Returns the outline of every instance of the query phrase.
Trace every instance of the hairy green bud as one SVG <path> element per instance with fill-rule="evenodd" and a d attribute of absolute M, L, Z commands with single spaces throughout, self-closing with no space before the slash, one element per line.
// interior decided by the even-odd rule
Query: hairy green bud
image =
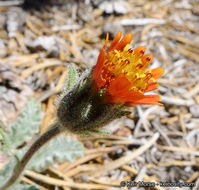
<path fill-rule="evenodd" d="M 92 131 L 97 129 L 103 126 L 113 120 L 124 115 L 130 113 L 122 111 L 123 105 L 121 104 L 106 103 L 104 100 L 106 95 L 106 92 L 102 90 L 98 91 L 95 88 L 94 82 L 91 77 L 92 70 L 91 72 L 81 78 L 78 84 L 77 84 L 68 92 L 63 97 L 60 101 L 58 108 L 57 113 L 58 120 L 61 125 L 69 130 L 74 133 L 83 133 L 87 131 Z"/>

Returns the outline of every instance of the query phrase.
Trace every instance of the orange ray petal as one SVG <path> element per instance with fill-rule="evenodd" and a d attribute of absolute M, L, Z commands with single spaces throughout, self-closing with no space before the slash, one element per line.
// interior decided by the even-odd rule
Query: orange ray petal
<path fill-rule="evenodd" d="M 112 42 L 108 50 L 108 52 L 114 49 L 115 47 L 118 43 L 121 38 L 122 34 L 122 32 L 118 32 Z"/>
<path fill-rule="evenodd" d="M 135 101 L 140 99 L 144 98 L 144 95 L 142 93 L 135 91 L 137 92 L 133 91 L 129 91 L 125 94 L 124 99 L 124 101 L 128 103 L 129 102 Z"/>
<path fill-rule="evenodd" d="M 116 45 L 114 49 L 119 50 L 123 50 L 123 49 L 128 43 L 129 45 L 132 40 L 133 36 L 130 32 L 129 34 L 126 34 L 120 42 Z"/>
<path fill-rule="evenodd" d="M 133 101 L 130 102 L 130 105 L 145 104 L 154 104 L 161 105 L 163 104 L 159 103 L 160 99 L 160 95 L 144 95 L 144 98 Z"/>
<path fill-rule="evenodd" d="M 100 53 L 98 57 L 97 63 L 94 69 L 93 76 L 93 77 L 96 82 L 101 72 L 103 65 L 103 64 L 105 57 L 105 52 L 104 48 L 103 48 Z"/>
<path fill-rule="evenodd" d="M 138 47 L 133 50 L 134 54 L 136 54 L 140 56 L 140 57 L 143 56 L 146 50 L 147 49 L 143 46 L 140 46 Z"/>
<path fill-rule="evenodd" d="M 135 101 L 143 98 L 145 96 L 141 93 L 132 91 L 128 91 L 124 93 L 119 95 L 120 96 L 115 96 L 111 98 L 111 102 L 118 103 L 124 103 L 128 104 L 132 102 L 133 101 Z"/>
<path fill-rule="evenodd" d="M 109 33 L 107 33 L 106 38 L 105 44 L 103 48 L 105 49 L 103 50 L 105 50 L 108 43 L 109 37 Z"/>
<path fill-rule="evenodd" d="M 151 63 L 153 58 L 152 59 L 152 55 L 148 54 L 144 56 L 143 55 L 142 60 L 143 64 L 146 69 L 150 64 Z"/>
<path fill-rule="evenodd" d="M 157 82 L 152 82 L 148 84 L 145 91 L 146 92 L 152 91 L 157 89 L 158 87 L 158 86 Z"/>
<path fill-rule="evenodd" d="M 109 86 L 107 90 L 108 90 L 108 93 L 112 96 L 117 96 L 122 94 L 126 92 L 131 86 L 131 82 L 124 76 L 120 77 L 119 77 L 112 81 Z"/>
<path fill-rule="evenodd" d="M 159 68 L 152 69 L 151 73 L 153 78 L 157 79 L 163 75 L 164 73 L 164 69 L 160 67 L 157 67 Z"/>

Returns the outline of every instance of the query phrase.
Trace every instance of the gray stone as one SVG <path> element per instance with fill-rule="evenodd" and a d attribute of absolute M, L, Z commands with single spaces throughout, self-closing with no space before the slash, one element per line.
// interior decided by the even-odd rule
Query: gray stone
<path fill-rule="evenodd" d="M 199 116 L 199 105 L 193 105 L 190 107 L 190 111 L 193 116 L 193 117 L 198 118 Z"/>

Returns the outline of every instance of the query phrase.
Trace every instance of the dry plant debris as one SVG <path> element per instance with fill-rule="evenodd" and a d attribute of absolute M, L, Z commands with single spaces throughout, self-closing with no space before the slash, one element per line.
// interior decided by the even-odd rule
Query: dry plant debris
<path fill-rule="evenodd" d="M 155 182 L 163 181 L 172 182 L 181 180 L 195 183 L 194 190 L 199 189 L 199 61 L 199 2 L 192 0 L 165 0 L 161 1 L 153 0 L 149 1 L 145 0 L 124 0 L 110 1 L 92 0 L 84 1 L 48 0 L 44 1 L 20 0 L 0 1 L 0 118 L 1 125 L 5 127 L 14 120 L 29 98 L 34 97 L 40 101 L 45 115 L 41 127 L 41 133 L 46 130 L 50 122 L 55 117 L 54 100 L 61 90 L 67 75 L 67 67 L 72 63 L 76 64 L 80 71 L 92 67 L 95 63 L 100 49 L 104 43 L 104 36 L 108 32 L 112 38 L 118 30 L 125 33 L 130 32 L 134 35 L 133 44 L 146 46 L 148 51 L 152 54 L 154 58 L 152 67 L 161 66 L 165 68 L 165 75 L 158 82 L 160 83 L 159 92 L 162 96 L 163 106 L 138 106 L 131 109 L 132 113 L 129 117 L 118 120 L 107 126 L 112 135 L 86 138 L 80 138 L 86 148 L 86 155 L 72 163 L 56 163 L 45 172 L 41 174 L 30 171 L 26 171 L 22 181 L 29 184 L 36 184 L 43 190 L 52 189 L 56 186 L 63 190 L 78 189 L 120 189 L 120 182 L 128 180 Z M 6 161 L 2 153 L 0 157 L 1 165 Z M 153 189 L 174 189 L 157 186 Z"/>

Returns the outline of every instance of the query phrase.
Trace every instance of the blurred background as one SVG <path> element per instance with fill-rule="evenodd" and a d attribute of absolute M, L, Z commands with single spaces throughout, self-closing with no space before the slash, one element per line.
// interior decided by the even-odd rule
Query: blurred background
<path fill-rule="evenodd" d="M 56 100 L 67 78 L 68 66 L 73 63 L 77 66 L 80 72 L 95 65 L 100 50 L 104 45 L 106 33 L 109 33 L 111 41 L 118 31 L 134 34 L 132 47 L 145 46 L 148 53 L 153 55 L 152 68 L 160 66 L 165 69 L 165 75 L 158 80 L 160 85 L 157 93 L 161 94 L 163 106 L 138 106 L 131 108 L 132 114 L 126 117 L 113 122 L 106 128 L 111 134 L 94 137 L 74 137 L 84 144 L 86 154 L 72 162 L 55 163 L 40 174 L 39 172 L 27 171 L 22 179 L 22 183 L 31 184 L 37 184 L 41 190 L 52 189 L 121 189 L 120 182 L 130 180 L 135 181 L 158 182 L 162 181 L 171 182 L 182 181 L 195 183 L 194 190 L 199 189 L 199 0 L 193 0 L 113 0 L 78 0 L 10 0 L 8 1 L 0 1 L 0 124 L 5 131 L 9 125 L 15 121 L 25 105 L 33 97 L 41 103 L 42 110 L 45 115 L 40 125 L 40 134 L 44 132 L 55 117 Z M 10 158 L 1 151 L 0 156 L 1 168 Z M 157 186 L 149 189 L 175 189 Z M 182 189 L 190 189 L 188 186 Z"/>

